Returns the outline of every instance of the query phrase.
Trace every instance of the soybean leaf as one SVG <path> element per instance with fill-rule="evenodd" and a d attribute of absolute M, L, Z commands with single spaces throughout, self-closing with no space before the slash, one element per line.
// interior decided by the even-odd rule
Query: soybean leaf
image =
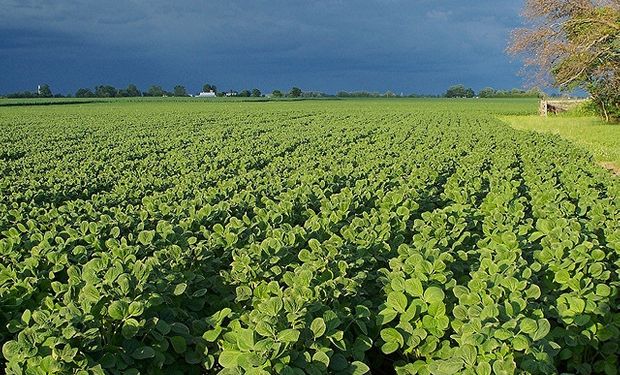
<path fill-rule="evenodd" d="M 320 337 L 325 333 L 326 329 L 326 325 L 323 319 L 323 318 L 318 317 L 320 318 L 315 318 L 311 324 L 311 329 L 314 335 L 315 339 Z"/>
<path fill-rule="evenodd" d="M 392 308 L 398 312 L 403 313 L 406 311 L 407 305 L 407 297 L 401 292 L 391 292 L 388 294 L 387 301 L 387 305 Z"/>
<path fill-rule="evenodd" d="M 132 357 L 136 359 L 145 359 L 152 358 L 155 356 L 155 352 L 153 348 L 149 346 L 143 346 L 138 348 L 132 353 Z"/>
<path fill-rule="evenodd" d="M 278 333 L 277 337 L 279 341 L 287 343 L 294 342 L 298 341 L 300 334 L 299 330 L 293 329 L 287 329 Z"/>
<path fill-rule="evenodd" d="M 114 319 L 115 320 L 122 320 L 126 317 L 128 316 L 128 311 L 129 305 L 124 301 L 113 301 L 108 308 L 108 315 Z"/>
<path fill-rule="evenodd" d="M 551 326 L 548 320 L 544 319 L 540 319 L 536 322 L 538 327 L 536 331 L 532 337 L 533 341 L 537 341 L 542 339 L 545 338 L 550 331 Z"/>

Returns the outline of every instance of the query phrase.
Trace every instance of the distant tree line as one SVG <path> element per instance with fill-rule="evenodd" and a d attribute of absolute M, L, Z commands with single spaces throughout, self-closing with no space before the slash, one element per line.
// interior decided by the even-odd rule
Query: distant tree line
<path fill-rule="evenodd" d="M 339 91 L 336 95 L 336 97 L 343 98 L 434 98 L 443 97 L 443 95 L 423 94 L 416 93 L 406 94 L 401 93 L 397 94 L 389 90 L 383 93 L 363 91 L 353 91 L 355 92 Z"/>
<path fill-rule="evenodd" d="M 323 92 L 313 91 L 305 92 L 298 87 L 292 87 L 287 93 L 276 89 L 269 96 L 275 98 L 326 98 L 330 97 L 347 98 L 394 98 L 399 97 L 422 98 L 444 97 L 449 98 L 471 98 L 475 97 L 486 98 L 514 98 L 541 97 L 544 93 L 537 88 L 529 90 L 514 89 L 510 90 L 499 90 L 489 87 L 484 88 L 477 93 L 471 88 L 458 84 L 450 87 L 443 95 L 405 94 L 398 95 L 391 91 L 384 92 L 352 91 L 354 92 L 341 91 L 334 95 L 327 94 Z M 186 97 L 191 96 L 183 85 L 176 85 L 172 91 L 168 91 L 157 85 L 152 85 L 145 91 L 141 91 L 135 84 L 129 84 L 125 89 L 119 89 L 110 85 L 99 85 L 93 88 L 80 88 L 73 95 L 77 98 L 112 98 L 135 97 Z M 265 97 L 259 88 L 242 90 L 238 92 L 233 90 L 225 91 L 219 91 L 215 85 L 207 83 L 202 86 L 202 92 L 211 92 L 220 97 Z M 37 92 L 19 92 L 6 95 L 7 98 L 56 98 L 72 97 L 72 95 L 53 94 L 49 85 L 40 85 Z"/>
<path fill-rule="evenodd" d="M 396 97 L 397 95 L 390 91 L 384 93 L 361 91 L 348 92 L 346 91 L 339 91 L 336 95 L 336 97 L 343 98 L 369 98 L 392 97 Z"/>
<path fill-rule="evenodd" d="M 59 94 L 54 95 L 51 90 L 50 85 L 44 84 L 39 86 L 38 90 L 34 92 L 27 91 L 12 93 L 6 95 L 7 98 L 45 98 L 60 97 L 64 97 L 63 95 Z"/>
<path fill-rule="evenodd" d="M 108 98 L 131 97 L 160 97 L 165 96 L 184 97 L 189 96 L 184 86 L 180 85 L 175 86 L 173 91 L 167 91 L 156 85 L 152 86 L 146 91 L 142 92 L 133 84 L 128 85 L 126 89 L 119 89 L 109 85 L 97 85 L 94 89 L 86 88 L 81 88 L 76 91 L 74 95 L 53 94 L 49 85 L 45 84 L 40 86 L 37 92 L 26 91 L 7 94 L 5 97 L 10 98 L 65 98 L 69 97 L 84 98 Z"/>
<path fill-rule="evenodd" d="M 262 96 L 262 92 L 259 89 L 255 88 L 251 90 L 245 89 L 239 92 L 234 96 L 243 97 L 260 97 Z"/>
<path fill-rule="evenodd" d="M 133 97 L 162 97 L 166 96 L 175 97 L 185 97 L 189 96 L 185 87 L 181 85 L 176 85 L 172 91 L 168 91 L 157 85 L 150 86 L 148 90 L 144 91 L 139 90 L 136 85 L 130 84 L 124 89 L 119 89 L 109 85 L 101 85 L 97 86 L 92 90 L 88 88 L 81 88 L 76 91 L 75 97 L 80 98 L 110 98 Z"/>
<path fill-rule="evenodd" d="M 542 96 L 543 92 L 537 88 L 526 90 L 517 89 L 507 90 L 499 90 L 489 87 L 484 88 L 476 94 L 474 90 L 463 85 L 459 84 L 450 87 L 443 96 L 447 98 L 471 98 L 475 97 L 486 98 L 537 98 Z"/>
<path fill-rule="evenodd" d="M 313 91 L 309 91 L 305 92 L 298 87 L 294 87 L 286 93 L 279 90 L 273 90 L 270 96 L 274 98 L 322 98 L 333 97 L 333 95 L 330 95 L 323 92 Z"/>
<path fill-rule="evenodd" d="M 353 92 L 341 91 L 336 94 L 336 97 L 343 98 L 393 98 L 397 97 L 420 98 L 437 98 L 441 97 L 450 98 L 472 98 L 476 97 L 485 98 L 520 98 L 539 97 L 543 94 L 539 89 L 523 90 L 519 89 L 503 90 L 499 90 L 489 87 L 484 88 L 477 93 L 471 88 L 461 85 L 453 85 L 443 94 L 439 95 L 414 93 L 407 95 L 402 94 L 398 95 L 390 91 L 384 93 L 363 91 L 355 91 Z"/>
<path fill-rule="evenodd" d="M 478 92 L 478 96 L 482 98 L 518 98 L 522 97 L 527 98 L 534 98 L 543 96 L 544 94 L 539 88 L 535 88 L 528 90 L 517 89 L 507 90 L 496 90 L 490 87 L 486 87 Z"/>

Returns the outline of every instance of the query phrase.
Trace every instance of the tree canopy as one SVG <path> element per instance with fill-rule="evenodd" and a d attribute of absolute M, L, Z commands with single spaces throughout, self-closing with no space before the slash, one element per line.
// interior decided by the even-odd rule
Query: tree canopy
<path fill-rule="evenodd" d="M 95 95 L 90 89 L 86 88 L 81 88 L 76 91 L 75 96 L 77 98 L 91 98 L 95 97 Z"/>
<path fill-rule="evenodd" d="M 450 98 L 471 98 L 475 96 L 475 92 L 472 88 L 468 88 L 463 85 L 454 85 L 456 86 L 451 86 L 447 91 L 445 95 L 445 97 Z"/>
<path fill-rule="evenodd" d="M 498 92 L 494 89 L 490 87 L 486 87 L 479 91 L 479 97 L 484 98 L 489 98 L 494 97 L 497 93 Z"/>
<path fill-rule="evenodd" d="M 302 95 L 302 91 L 301 89 L 297 87 L 293 87 L 290 91 L 288 95 L 290 97 L 296 98 L 301 96 Z"/>
<path fill-rule="evenodd" d="M 110 98 L 118 96 L 118 90 L 112 86 L 108 85 L 100 85 L 95 88 L 95 96 L 105 98 Z"/>
<path fill-rule="evenodd" d="M 42 84 L 38 89 L 38 94 L 40 97 L 49 98 L 53 96 L 52 92 L 49 85 L 45 84 Z"/>
<path fill-rule="evenodd" d="M 137 86 L 133 84 L 129 84 L 126 90 L 125 90 L 127 94 L 128 97 L 137 97 L 141 96 L 141 93 Z"/>
<path fill-rule="evenodd" d="M 151 86 L 145 94 L 145 96 L 156 97 L 161 97 L 165 95 L 165 91 L 163 90 L 161 86 L 160 86 L 155 85 Z"/>
<path fill-rule="evenodd" d="M 580 88 L 589 92 L 595 104 L 603 116 L 608 120 L 620 117 L 620 0 L 526 0 L 525 9 L 523 14 L 528 23 L 528 27 L 515 30 L 508 50 L 513 55 L 522 57 L 527 73 L 531 72 L 535 81 L 556 87 L 565 92 Z"/>
<path fill-rule="evenodd" d="M 209 91 L 217 92 L 217 87 L 214 85 L 207 83 L 203 85 L 203 87 L 202 91 L 205 92 L 211 92 Z"/>
<path fill-rule="evenodd" d="M 187 92 L 185 87 L 181 85 L 178 85 L 174 87 L 173 94 L 176 97 L 184 97 L 188 96 Z"/>

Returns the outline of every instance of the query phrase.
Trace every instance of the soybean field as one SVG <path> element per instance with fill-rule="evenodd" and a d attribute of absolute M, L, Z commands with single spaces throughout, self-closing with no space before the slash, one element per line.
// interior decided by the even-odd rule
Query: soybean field
<path fill-rule="evenodd" d="M 595 163 L 591 154 L 556 136 L 514 130 L 496 117 L 534 113 L 535 100 L 332 100 L 285 102 L 115 101 L 61 105 L 0 107 L 0 371 L 9 374 L 348 374 L 617 374 L 620 363 L 620 181 Z"/>

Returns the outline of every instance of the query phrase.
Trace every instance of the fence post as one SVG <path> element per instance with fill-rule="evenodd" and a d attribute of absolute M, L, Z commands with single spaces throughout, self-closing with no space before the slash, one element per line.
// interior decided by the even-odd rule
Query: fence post
<path fill-rule="evenodd" d="M 542 99 L 541 99 L 540 103 L 539 112 L 540 116 L 547 117 L 548 115 L 548 104 L 546 100 Z"/>

